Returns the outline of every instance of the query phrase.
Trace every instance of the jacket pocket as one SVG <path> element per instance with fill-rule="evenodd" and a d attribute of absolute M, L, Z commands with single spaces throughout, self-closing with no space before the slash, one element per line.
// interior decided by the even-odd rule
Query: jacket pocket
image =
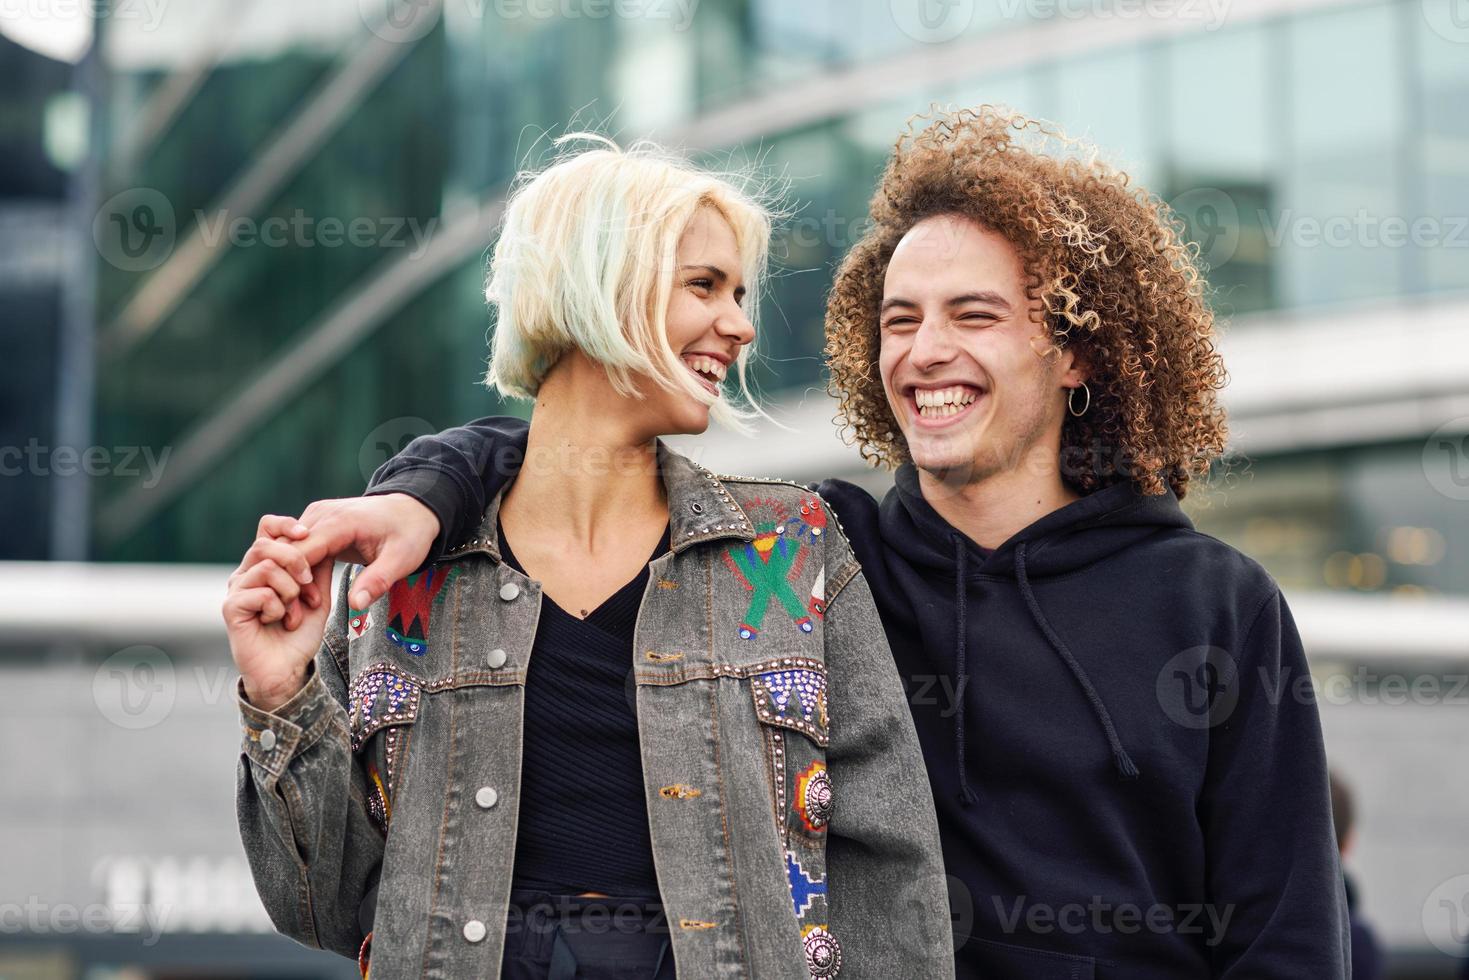
<path fill-rule="evenodd" d="M 958 962 L 962 974 L 985 977 L 989 980 L 1095 980 L 1096 960 L 1092 957 L 1063 954 L 971 937 L 961 944 Z"/>
<path fill-rule="evenodd" d="M 823 845 L 833 806 L 832 786 L 826 765 L 826 749 L 829 744 L 826 672 L 824 664 L 811 658 L 782 657 L 748 667 L 751 694 L 767 752 L 777 828 L 787 846 L 793 839 L 809 845 Z"/>
<path fill-rule="evenodd" d="M 368 814 L 376 828 L 386 836 L 394 802 L 409 749 L 413 726 L 417 719 L 422 699 L 421 684 L 391 664 L 379 662 L 365 668 L 355 676 L 349 688 L 351 749 L 366 773 Z"/>

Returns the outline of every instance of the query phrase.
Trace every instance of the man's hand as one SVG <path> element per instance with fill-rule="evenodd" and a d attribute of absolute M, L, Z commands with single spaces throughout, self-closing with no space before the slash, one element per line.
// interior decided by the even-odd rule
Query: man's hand
<path fill-rule="evenodd" d="M 300 562 L 292 562 L 290 570 L 298 574 L 329 559 L 365 565 L 356 579 L 349 599 L 353 608 L 364 609 L 387 592 L 391 585 L 416 570 L 423 562 L 439 533 L 439 521 L 430 509 L 404 493 L 322 500 L 311 503 L 299 518 L 268 514 L 260 520 L 258 535 L 286 544 L 299 555 Z M 285 607 L 285 628 L 292 629 L 303 619 L 299 595 L 278 594 Z M 285 575 L 280 577 L 286 585 L 290 580 Z"/>

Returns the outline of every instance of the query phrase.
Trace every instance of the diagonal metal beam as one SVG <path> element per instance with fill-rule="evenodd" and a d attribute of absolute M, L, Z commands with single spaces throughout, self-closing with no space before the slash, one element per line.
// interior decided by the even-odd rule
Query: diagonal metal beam
<path fill-rule="evenodd" d="M 209 226 L 225 226 L 232 219 L 257 213 L 320 149 L 368 93 L 404 58 L 417 42 L 373 35 L 344 59 L 218 199 Z M 120 357 L 151 335 L 229 249 L 227 236 L 211 244 L 197 223 L 189 227 L 167 260 L 154 271 L 132 295 L 112 323 L 102 332 L 101 356 Z M 424 0 L 437 6 L 442 0 Z"/>
<path fill-rule="evenodd" d="M 134 486 L 103 507 L 98 520 L 98 532 L 106 543 L 125 538 L 218 462 L 221 456 L 327 370 L 407 302 L 464 261 L 465 256 L 485 246 L 500 216 L 503 202 L 498 196 L 447 217 L 437 235 L 417 254 L 410 253 L 387 260 L 364 276 L 364 287 L 343 297 L 335 306 L 302 331 L 303 340 L 264 368 L 214 413 L 188 432 L 174 449 L 155 487 Z"/>

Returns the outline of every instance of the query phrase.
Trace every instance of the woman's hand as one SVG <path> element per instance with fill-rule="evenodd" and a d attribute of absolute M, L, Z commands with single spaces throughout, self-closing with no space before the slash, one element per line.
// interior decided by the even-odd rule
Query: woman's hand
<path fill-rule="evenodd" d="M 322 643 L 331 604 L 327 601 L 334 562 L 330 555 L 311 567 L 296 548 L 265 533 L 261 532 L 230 579 L 222 609 L 232 653 L 250 703 L 271 712 L 291 698 L 304 685 L 307 667 Z"/>

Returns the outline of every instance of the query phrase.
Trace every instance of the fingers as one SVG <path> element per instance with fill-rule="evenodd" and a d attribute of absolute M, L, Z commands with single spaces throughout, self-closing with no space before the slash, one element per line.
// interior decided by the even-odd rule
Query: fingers
<path fill-rule="evenodd" d="M 292 542 L 292 546 L 300 552 L 305 563 L 312 567 L 327 559 L 354 560 L 361 556 L 356 548 L 357 531 L 350 520 L 334 516 L 326 516 L 311 526 L 307 536 Z"/>
<path fill-rule="evenodd" d="M 275 561 L 267 559 L 257 563 L 239 575 L 235 580 L 232 589 L 245 590 L 266 587 L 275 592 L 283 605 L 299 605 L 296 601 L 301 593 L 303 586 L 286 573 Z"/>
<path fill-rule="evenodd" d="M 303 585 L 312 581 L 311 568 L 297 545 L 272 538 L 257 538 L 246 554 L 237 573 L 244 573 L 260 561 L 270 560 L 286 571 L 298 583 Z"/>
<path fill-rule="evenodd" d="M 412 573 L 422 561 L 423 555 L 416 553 L 395 538 L 389 538 L 374 561 L 363 569 L 355 579 L 349 600 L 355 609 L 365 609 L 388 591 L 391 585 Z"/>
<path fill-rule="evenodd" d="M 223 606 L 225 620 L 230 626 L 242 625 L 252 619 L 258 619 L 263 624 L 273 623 L 283 618 L 285 614 L 285 607 L 273 589 L 266 587 L 234 588 L 227 596 Z"/>
<path fill-rule="evenodd" d="M 263 537 L 270 538 L 298 538 L 305 537 L 308 532 L 307 525 L 295 517 L 276 515 L 266 515 L 261 518 L 257 528 L 257 538 Z"/>

